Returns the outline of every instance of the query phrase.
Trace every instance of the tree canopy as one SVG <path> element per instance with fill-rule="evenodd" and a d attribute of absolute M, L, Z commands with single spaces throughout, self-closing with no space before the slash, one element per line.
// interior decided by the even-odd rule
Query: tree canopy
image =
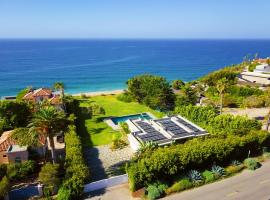
<path fill-rule="evenodd" d="M 132 99 L 139 102 L 139 103 L 143 103 L 148 106 L 154 109 L 161 110 L 172 110 L 174 107 L 175 96 L 169 83 L 164 77 L 157 76 L 146 74 L 142 75 L 136 76 L 127 81 L 128 89 L 129 94 L 131 95 Z"/>
<path fill-rule="evenodd" d="M 27 103 L 19 101 L 13 101 L 3 100 L 1 101 L 0 102 L 0 133 L 1 131 L 10 130 L 19 127 L 25 127 L 28 123 L 28 122 L 31 118 L 32 115 L 30 106 Z"/>

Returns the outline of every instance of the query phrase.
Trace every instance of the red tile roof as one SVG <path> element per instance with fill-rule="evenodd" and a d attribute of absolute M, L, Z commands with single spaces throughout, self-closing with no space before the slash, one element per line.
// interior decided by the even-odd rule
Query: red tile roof
<path fill-rule="evenodd" d="M 11 130 L 12 131 L 8 131 L 4 132 L 0 138 L 0 151 L 6 151 L 10 145 L 14 145 L 15 143 L 15 141 L 11 139 L 11 136 L 13 131 Z"/>
<path fill-rule="evenodd" d="M 7 149 L 8 149 L 10 145 L 15 145 L 17 144 L 16 141 L 11 138 L 11 136 L 13 132 L 13 130 L 8 131 L 4 132 L 0 138 L 0 151 L 7 151 Z M 46 137 L 43 135 L 39 135 L 39 142 L 41 145 L 45 145 L 46 143 Z"/>
<path fill-rule="evenodd" d="M 58 105 L 62 104 L 61 97 L 58 95 L 57 95 L 53 96 L 53 97 L 49 99 L 49 102 L 53 105 Z"/>
<path fill-rule="evenodd" d="M 35 98 L 34 97 L 50 96 L 52 95 L 52 90 L 47 88 L 38 88 L 40 89 L 33 90 L 24 95 L 23 99 L 27 100 L 31 100 Z"/>
<path fill-rule="evenodd" d="M 33 91 L 33 95 L 34 97 L 47 96 L 51 96 L 52 94 L 52 90 L 47 88 L 40 88 L 38 89 Z"/>

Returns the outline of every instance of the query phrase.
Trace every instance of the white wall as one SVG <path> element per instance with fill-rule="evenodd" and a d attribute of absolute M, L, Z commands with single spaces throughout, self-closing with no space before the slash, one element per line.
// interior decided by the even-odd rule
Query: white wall
<path fill-rule="evenodd" d="M 87 184 L 84 187 L 84 193 L 87 193 L 93 191 L 110 187 L 126 183 L 128 182 L 128 178 L 127 174 L 125 174 L 123 175 L 117 176 L 106 179 L 105 179 L 98 181 Z"/>

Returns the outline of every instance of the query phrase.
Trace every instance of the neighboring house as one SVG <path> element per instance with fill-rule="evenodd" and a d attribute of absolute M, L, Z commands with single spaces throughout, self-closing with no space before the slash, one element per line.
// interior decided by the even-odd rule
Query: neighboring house
<path fill-rule="evenodd" d="M 0 164 L 17 163 L 23 162 L 28 160 L 28 158 L 29 154 L 26 146 L 19 146 L 11 137 L 13 130 L 4 132 L 0 138 Z M 40 156 L 44 156 L 46 152 L 47 146 L 47 142 L 45 137 L 40 137 L 39 139 L 40 145 L 41 146 L 34 149 Z"/>
<path fill-rule="evenodd" d="M 209 134 L 205 130 L 186 119 L 178 115 L 178 116 L 167 117 L 160 119 L 149 120 L 141 119 L 130 119 L 126 121 L 128 125 L 131 132 L 128 136 L 128 139 L 130 143 L 131 148 L 135 151 L 139 149 L 142 143 L 151 142 L 155 142 L 160 146 L 170 144 L 176 141 L 182 140 L 183 141 L 190 138 L 198 137 L 203 136 Z"/>
<path fill-rule="evenodd" d="M 246 71 L 239 74 L 238 79 L 240 82 L 253 83 L 266 86 L 269 85 L 270 85 L 270 66 L 267 64 L 263 64 L 256 66 L 256 69 L 252 72 L 250 72 Z"/>
<path fill-rule="evenodd" d="M 51 89 L 47 88 L 38 88 L 40 89 L 30 90 L 23 98 L 24 100 L 33 102 L 34 103 L 39 103 L 46 100 L 52 105 L 60 109 L 64 108 L 63 107 L 61 99 L 60 94 L 56 92 L 53 92 Z"/>
<path fill-rule="evenodd" d="M 263 64 L 267 63 L 267 60 L 270 59 L 269 57 L 265 58 L 261 58 L 255 59 L 252 61 L 258 63 Z"/>
<path fill-rule="evenodd" d="M 254 72 L 261 73 L 266 73 L 270 74 L 270 66 L 267 64 L 260 64 L 259 66 L 258 64 L 254 70 Z"/>

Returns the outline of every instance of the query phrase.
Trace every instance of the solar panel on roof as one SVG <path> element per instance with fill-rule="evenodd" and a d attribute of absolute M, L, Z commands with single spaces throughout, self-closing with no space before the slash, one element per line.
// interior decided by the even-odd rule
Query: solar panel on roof
<path fill-rule="evenodd" d="M 182 124 L 191 129 L 192 131 L 197 132 L 202 131 L 200 130 L 196 127 L 182 119 L 178 117 L 177 116 L 177 121 Z"/>

